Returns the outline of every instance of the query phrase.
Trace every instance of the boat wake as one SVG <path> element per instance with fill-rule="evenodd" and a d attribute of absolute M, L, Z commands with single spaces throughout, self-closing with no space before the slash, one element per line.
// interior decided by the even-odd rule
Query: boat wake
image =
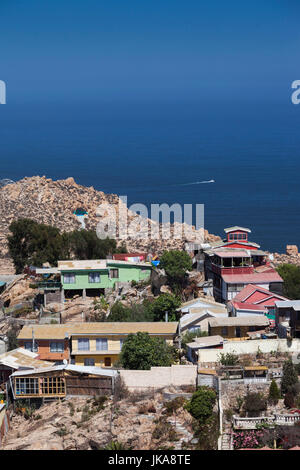
<path fill-rule="evenodd" d="M 215 183 L 215 180 L 213 179 L 209 180 L 199 181 L 187 183 L 178 184 L 180 185 L 185 186 L 193 185 L 204 184 Z"/>

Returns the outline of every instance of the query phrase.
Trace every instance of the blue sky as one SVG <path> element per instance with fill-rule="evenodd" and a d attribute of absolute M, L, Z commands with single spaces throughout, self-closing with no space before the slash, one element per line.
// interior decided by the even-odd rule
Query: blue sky
<path fill-rule="evenodd" d="M 88 100 L 140 99 L 201 100 L 243 99 L 258 100 L 285 101 L 291 95 L 290 86 L 292 81 L 300 78 L 299 67 L 299 42 L 300 36 L 299 19 L 300 5 L 298 0 L 211 0 L 207 1 L 195 0 L 180 1 L 176 0 L 87 0 L 83 1 L 69 0 L 0 0 L 0 43 L 1 47 L 0 78 L 7 82 L 8 102 L 41 101 L 59 99 L 83 101 Z"/>

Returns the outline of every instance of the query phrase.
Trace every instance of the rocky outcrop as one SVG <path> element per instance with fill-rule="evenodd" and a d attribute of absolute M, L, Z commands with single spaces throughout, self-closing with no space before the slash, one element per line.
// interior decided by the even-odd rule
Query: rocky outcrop
<path fill-rule="evenodd" d="M 134 251 L 161 253 L 164 249 L 182 249 L 186 239 L 193 241 L 213 241 L 220 238 L 209 234 L 206 230 L 197 230 L 193 227 L 182 224 L 177 224 L 170 226 L 166 224 L 159 224 L 149 219 L 144 219 L 135 213 L 129 211 L 124 203 L 114 194 L 106 194 L 91 187 L 85 187 L 76 183 L 72 177 L 62 180 L 54 181 L 44 176 L 35 176 L 33 177 L 26 177 L 17 182 L 0 187 L 0 258 L 7 256 L 7 237 L 9 233 L 9 225 L 15 220 L 22 217 L 34 219 L 38 222 L 58 227 L 62 231 L 70 231 L 81 228 L 81 223 L 73 213 L 79 207 L 84 209 L 89 214 L 84 223 L 87 229 L 96 229 L 98 223 L 106 216 L 110 214 L 110 208 L 115 211 L 117 218 L 117 229 L 116 238 L 121 241 L 123 224 L 121 217 L 127 217 L 128 235 L 125 241 L 129 250 Z M 150 230 L 158 230 L 160 235 L 156 240 L 149 237 Z M 100 214 L 98 207 L 104 204 L 106 208 Z M 181 234 L 180 238 L 174 238 L 174 233 Z M 139 239 L 135 236 L 138 231 L 140 235 Z M 185 226 L 186 231 L 182 232 Z"/>
<path fill-rule="evenodd" d="M 289 256 L 298 256 L 298 249 L 297 245 L 287 245 L 286 248 L 286 254 Z"/>
<path fill-rule="evenodd" d="M 190 430 L 192 419 L 188 412 L 181 408 L 177 413 L 176 420 L 177 429 L 171 425 L 175 432 L 167 434 L 162 432 L 171 427 L 161 427 L 161 436 L 152 436 L 159 418 L 166 420 L 163 410 L 163 395 L 159 393 L 154 394 L 150 392 L 148 396 L 136 394 L 115 403 L 110 399 L 105 402 L 102 410 L 96 406 L 92 397 L 88 399 L 81 397 L 46 404 L 36 411 L 31 419 L 26 420 L 23 416 L 15 413 L 11 421 L 11 428 L 4 439 L 1 449 L 8 450 L 90 450 L 103 449 L 112 441 L 117 441 L 125 446 L 134 450 L 157 449 L 163 445 L 167 447 L 176 445 L 180 441 L 175 441 L 175 435 L 182 438 L 179 424 Z M 170 441 L 171 435 L 174 440 Z"/>

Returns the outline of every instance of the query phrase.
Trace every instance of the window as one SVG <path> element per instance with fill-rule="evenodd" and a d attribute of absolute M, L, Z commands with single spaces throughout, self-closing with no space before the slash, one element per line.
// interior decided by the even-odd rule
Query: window
<path fill-rule="evenodd" d="M 81 351 L 89 351 L 90 348 L 89 343 L 89 339 L 87 338 L 79 338 L 78 341 L 78 350 Z"/>
<path fill-rule="evenodd" d="M 37 341 L 34 341 L 34 349 L 33 346 L 33 341 L 28 341 L 24 343 L 24 348 L 29 351 L 34 352 L 38 352 L 38 345 Z"/>
<path fill-rule="evenodd" d="M 66 273 L 63 275 L 64 283 L 67 284 L 75 284 L 76 282 L 76 277 L 74 273 Z"/>
<path fill-rule="evenodd" d="M 62 342 L 50 342 L 50 352 L 55 352 L 60 353 L 64 352 L 64 343 Z"/>
<path fill-rule="evenodd" d="M 110 367 L 111 365 L 111 358 L 109 357 L 105 357 L 104 361 L 104 365 L 107 367 Z"/>
<path fill-rule="evenodd" d="M 84 361 L 84 366 L 95 366 L 95 362 L 94 358 L 85 358 Z"/>
<path fill-rule="evenodd" d="M 98 272 L 93 272 L 89 273 L 89 283 L 100 283 L 100 273 Z"/>
<path fill-rule="evenodd" d="M 110 278 L 119 278 L 119 269 L 110 269 Z"/>
<path fill-rule="evenodd" d="M 227 336 L 228 334 L 228 327 L 224 326 L 226 327 L 222 327 L 221 334 L 223 336 Z"/>
<path fill-rule="evenodd" d="M 241 336 L 241 329 L 238 325 L 235 330 L 236 336 L 238 338 L 242 337 Z"/>
<path fill-rule="evenodd" d="M 188 328 L 189 332 L 193 333 L 200 332 L 201 330 L 200 326 L 193 326 Z"/>
<path fill-rule="evenodd" d="M 65 393 L 65 379 L 62 377 L 43 377 L 41 380 L 42 395 L 64 395 Z"/>
<path fill-rule="evenodd" d="M 39 387 L 38 378 L 16 378 L 15 387 L 15 391 L 16 395 L 20 396 L 21 395 L 38 395 L 39 393 Z"/>
<path fill-rule="evenodd" d="M 96 341 L 96 351 L 103 350 L 107 351 L 108 349 L 108 342 L 106 338 L 97 338 Z"/>

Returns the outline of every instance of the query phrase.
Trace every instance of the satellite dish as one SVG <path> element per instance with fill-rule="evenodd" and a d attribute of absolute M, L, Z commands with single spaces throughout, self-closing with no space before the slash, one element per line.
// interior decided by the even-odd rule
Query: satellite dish
<path fill-rule="evenodd" d="M 63 359 L 63 364 L 66 365 L 68 364 L 68 361 L 65 359 Z"/>

